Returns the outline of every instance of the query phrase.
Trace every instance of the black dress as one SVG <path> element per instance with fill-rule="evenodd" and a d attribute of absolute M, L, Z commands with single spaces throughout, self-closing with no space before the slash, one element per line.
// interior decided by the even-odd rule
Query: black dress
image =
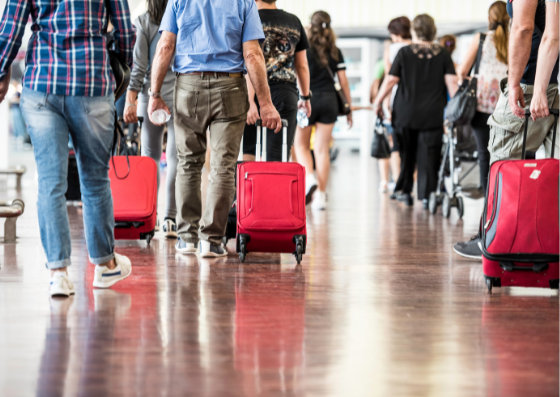
<path fill-rule="evenodd" d="M 396 137 L 399 142 L 401 159 L 401 172 L 395 190 L 407 193 L 412 193 L 414 171 L 418 162 L 418 199 L 428 199 L 431 192 L 436 190 L 439 166 L 441 161 L 441 151 L 443 131 L 444 109 L 447 103 L 447 89 L 444 78 L 447 74 L 454 75 L 455 71 L 452 59 L 448 51 L 436 44 L 413 44 L 401 49 L 396 57 L 389 74 L 400 78 L 399 84 L 394 102 L 392 119 Z"/>

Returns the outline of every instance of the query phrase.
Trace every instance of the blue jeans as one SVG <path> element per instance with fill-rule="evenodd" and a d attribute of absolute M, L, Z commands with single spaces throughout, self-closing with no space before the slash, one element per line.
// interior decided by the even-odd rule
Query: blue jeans
<path fill-rule="evenodd" d="M 107 262 L 114 258 L 114 227 L 113 204 L 108 173 L 113 134 L 115 108 L 113 95 L 102 97 L 65 96 L 42 93 L 24 88 L 22 94 L 20 104 L 33 145 L 38 174 L 39 190 L 37 207 L 42 245 L 47 257 L 47 266 L 50 270 L 70 266 L 71 246 L 70 232 L 65 195 L 67 188 L 68 156 L 69 135 L 71 136 L 76 155 L 82 195 L 84 227 L 90 262 L 97 265 Z"/>

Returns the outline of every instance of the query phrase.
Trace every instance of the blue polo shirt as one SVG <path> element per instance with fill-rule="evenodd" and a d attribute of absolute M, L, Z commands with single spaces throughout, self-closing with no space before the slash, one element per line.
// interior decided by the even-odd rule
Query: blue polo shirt
<path fill-rule="evenodd" d="M 246 71 L 243 55 L 243 43 L 252 40 L 264 40 L 265 37 L 259 15 L 254 0 L 169 0 L 167 7 L 160 26 L 160 32 L 165 31 L 171 32 L 177 35 L 176 51 L 173 70 L 180 73 L 212 71 L 233 73 Z"/>

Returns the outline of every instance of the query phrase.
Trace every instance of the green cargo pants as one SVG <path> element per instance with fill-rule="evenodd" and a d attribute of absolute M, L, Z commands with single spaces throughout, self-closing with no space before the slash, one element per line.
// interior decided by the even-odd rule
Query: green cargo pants
<path fill-rule="evenodd" d="M 509 159 L 521 159 L 522 155 L 522 147 L 523 133 L 525 126 L 525 120 L 518 117 L 512 113 L 508 101 L 508 97 L 509 91 L 507 77 L 500 82 L 501 94 L 494 112 L 488 121 L 490 128 L 489 150 L 491 155 L 490 163 L 500 160 Z M 552 145 L 552 129 L 554 118 L 551 114 L 549 117 L 535 121 L 529 120 L 526 150 L 536 152 L 544 142 L 547 157 L 550 157 Z M 558 109 L 559 105 L 558 84 L 549 85 L 547 92 L 548 101 L 550 108 Z M 533 95 L 533 86 L 521 84 L 523 91 L 527 110 L 529 109 Z M 560 153 L 560 139 L 557 138 L 555 144 L 555 157 L 559 159 Z"/>

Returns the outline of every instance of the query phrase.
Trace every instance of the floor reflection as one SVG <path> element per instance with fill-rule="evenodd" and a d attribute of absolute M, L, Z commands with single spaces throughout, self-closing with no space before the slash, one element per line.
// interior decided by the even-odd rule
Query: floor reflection
<path fill-rule="evenodd" d="M 280 392 L 284 395 L 294 395 L 304 390 L 303 384 L 305 313 L 305 278 L 300 265 L 295 270 L 282 272 L 278 270 L 262 271 L 251 271 L 245 272 L 237 277 L 235 289 L 236 302 L 235 319 L 235 369 L 243 373 L 243 388 L 245 396 L 267 395 L 272 392 Z"/>

